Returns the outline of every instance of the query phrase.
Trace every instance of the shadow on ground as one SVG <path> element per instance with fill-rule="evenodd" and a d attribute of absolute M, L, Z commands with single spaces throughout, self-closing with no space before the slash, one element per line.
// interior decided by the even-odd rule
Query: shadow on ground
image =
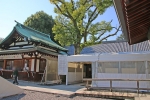
<path fill-rule="evenodd" d="M 68 85 L 63 84 L 59 85 L 55 84 L 57 85 L 39 85 L 41 84 L 37 82 L 33 82 L 23 81 L 19 80 L 19 86 L 27 86 L 38 87 L 45 88 L 49 89 L 47 88 L 51 89 L 64 90 L 74 92 L 80 89 L 85 87 L 83 83 L 78 84 Z M 12 80 L 8 80 L 11 82 L 12 82 Z"/>
<path fill-rule="evenodd" d="M 12 96 L 11 96 L 4 98 L 0 99 L 3 100 L 19 100 L 25 96 L 27 94 L 22 93 L 24 94 L 20 94 Z"/>

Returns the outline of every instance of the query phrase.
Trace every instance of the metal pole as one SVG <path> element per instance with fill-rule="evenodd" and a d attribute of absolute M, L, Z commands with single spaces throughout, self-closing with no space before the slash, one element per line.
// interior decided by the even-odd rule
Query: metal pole
<path fill-rule="evenodd" d="M 66 85 L 68 85 L 68 72 L 66 75 Z"/>
<path fill-rule="evenodd" d="M 148 68 L 148 64 L 146 60 L 145 62 L 145 69 L 146 79 L 149 79 L 148 75 L 149 77 Z M 149 88 L 150 82 L 148 80 L 147 83 L 147 88 Z"/>
<path fill-rule="evenodd" d="M 83 81 L 83 64 L 81 64 L 82 70 L 82 83 Z"/>

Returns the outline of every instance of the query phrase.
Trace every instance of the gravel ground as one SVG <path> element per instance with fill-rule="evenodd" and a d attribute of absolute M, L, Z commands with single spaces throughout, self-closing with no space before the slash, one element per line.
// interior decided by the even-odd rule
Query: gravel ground
<path fill-rule="evenodd" d="M 27 91 L 25 90 L 23 94 L 12 96 L 1 99 L 2 100 L 111 100 L 109 99 L 105 99 L 97 98 L 87 97 L 77 96 L 70 98 L 62 96 L 50 94 L 38 92 L 32 91 Z"/>

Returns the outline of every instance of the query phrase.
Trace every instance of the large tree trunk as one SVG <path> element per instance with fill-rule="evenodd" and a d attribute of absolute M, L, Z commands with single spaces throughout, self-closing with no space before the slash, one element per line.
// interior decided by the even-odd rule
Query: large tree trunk
<path fill-rule="evenodd" d="M 75 55 L 80 54 L 80 43 L 78 44 L 73 45 L 75 46 Z"/>

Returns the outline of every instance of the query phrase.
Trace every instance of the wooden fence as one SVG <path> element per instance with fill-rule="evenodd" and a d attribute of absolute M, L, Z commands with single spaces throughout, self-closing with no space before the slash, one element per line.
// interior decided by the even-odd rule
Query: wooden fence
<path fill-rule="evenodd" d="M 109 88 L 112 93 L 112 89 L 134 89 L 135 90 L 136 89 L 139 94 L 139 90 L 150 90 L 150 88 L 140 88 L 139 85 L 140 80 L 141 81 L 145 81 L 150 82 L 150 79 L 136 80 L 138 79 L 105 79 L 91 78 L 84 78 L 83 81 L 86 81 L 86 88 L 88 89 L 93 88 L 89 85 L 89 81 L 109 81 L 110 83 L 110 87 L 102 87 L 105 88 Z M 114 81 L 136 81 L 137 85 L 136 83 L 137 87 L 136 88 L 132 88 L 120 87 L 112 87 L 113 80 Z"/>

